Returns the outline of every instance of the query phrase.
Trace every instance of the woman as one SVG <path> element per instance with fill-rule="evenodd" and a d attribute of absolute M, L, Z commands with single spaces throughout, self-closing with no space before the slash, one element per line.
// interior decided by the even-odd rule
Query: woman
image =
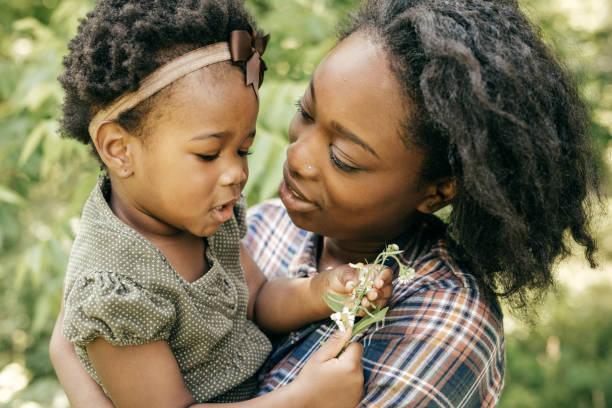
<path fill-rule="evenodd" d="M 279 194 L 285 209 L 275 200 L 251 209 L 249 233 L 244 243 L 269 279 L 278 269 L 290 276 L 305 276 L 338 264 L 373 259 L 385 244 L 395 242 L 404 250 L 403 261 L 417 272 L 412 282 L 396 284 L 386 320 L 363 334 L 365 385 L 361 406 L 494 406 L 498 401 L 504 378 L 504 342 L 501 311 L 496 298 L 503 297 L 516 312 L 524 312 L 553 283 L 552 266 L 569 252 L 566 234 L 585 248 L 585 256 L 594 267 L 595 244 L 588 230 L 590 197 L 598 192 L 598 180 L 587 133 L 588 117 L 573 85 L 513 1 L 463 0 L 371 0 L 362 7 L 337 45 L 319 65 L 290 128 L 290 144 Z M 280 339 L 263 373 L 262 394 L 293 380 L 305 361 L 333 330 L 331 321 L 323 321 Z M 445 225 L 431 214 L 449 204 L 453 205 Z"/>

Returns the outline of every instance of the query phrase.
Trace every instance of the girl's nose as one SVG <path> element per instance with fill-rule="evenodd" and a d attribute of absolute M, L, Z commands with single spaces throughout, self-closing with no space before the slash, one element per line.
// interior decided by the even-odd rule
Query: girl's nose
<path fill-rule="evenodd" d="M 248 177 L 248 166 L 246 160 L 241 157 L 240 158 L 232 160 L 224 170 L 219 179 L 221 185 L 226 186 L 241 185 L 245 183 Z"/>
<path fill-rule="evenodd" d="M 299 176 L 306 179 L 317 179 L 319 175 L 317 158 L 322 157 L 319 151 L 319 147 L 316 143 L 316 136 L 314 132 L 308 132 L 292 139 L 292 143 L 287 147 L 287 164 L 290 171 Z"/>

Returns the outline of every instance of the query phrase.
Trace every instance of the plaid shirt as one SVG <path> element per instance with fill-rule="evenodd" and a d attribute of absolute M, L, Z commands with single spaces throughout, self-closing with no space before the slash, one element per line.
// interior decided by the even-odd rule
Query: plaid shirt
<path fill-rule="evenodd" d="M 358 339 L 364 346 L 363 360 L 365 387 L 360 407 L 491 407 L 497 403 L 503 386 L 505 359 L 502 313 L 496 300 L 486 297 L 473 277 L 459 266 L 450 255 L 434 221 L 428 218 L 416 229 L 395 241 L 404 251 L 400 257 L 403 263 L 414 268 L 417 276 L 408 283 L 395 285 L 385 321 L 372 326 Z M 299 277 L 310 276 L 317 271 L 317 249 L 320 236 L 297 228 L 290 219 L 280 201 L 275 199 L 251 208 L 248 214 L 248 232 L 243 242 L 268 278 L 284 276 Z M 291 382 L 311 355 L 335 329 L 333 321 L 325 320 L 294 332 L 276 341 L 275 348 L 263 370 L 261 390 L 262 394 Z"/>

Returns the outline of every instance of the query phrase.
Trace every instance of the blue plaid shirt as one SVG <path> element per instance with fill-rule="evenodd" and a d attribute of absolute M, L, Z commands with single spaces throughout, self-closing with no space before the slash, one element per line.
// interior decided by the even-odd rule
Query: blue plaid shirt
<path fill-rule="evenodd" d="M 389 304 L 390 308 L 384 321 L 370 327 L 358 340 L 365 346 L 363 360 L 365 387 L 360 407 L 491 407 L 497 403 L 503 386 L 505 359 L 502 314 L 496 299 L 486 296 L 472 275 L 461 268 L 450 255 L 443 237 L 433 226 L 434 221 L 425 219 L 420 226 L 396 242 L 404 251 L 400 258 L 404 264 L 416 270 L 415 278 L 407 283 L 396 283 Z M 291 221 L 280 201 L 275 199 L 251 208 L 248 214 L 248 232 L 243 242 L 259 266 L 269 279 L 283 276 L 300 277 L 309 276 L 317 272 L 317 249 L 320 236 L 297 228 Z M 287 336 L 276 340 L 275 348 L 263 370 L 261 389 L 262 394 L 291 382 L 308 359 L 335 329 L 333 321 L 325 320 L 291 333 Z"/>

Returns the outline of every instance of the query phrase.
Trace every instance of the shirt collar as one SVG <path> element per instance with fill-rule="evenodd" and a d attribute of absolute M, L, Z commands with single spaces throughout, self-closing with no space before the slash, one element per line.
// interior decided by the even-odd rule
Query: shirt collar
<path fill-rule="evenodd" d="M 317 273 L 317 269 L 320 244 L 322 237 L 312 232 L 307 232 L 296 254 L 291 260 L 289 267 L 289 274 L 293 277 L 308 277 Z M 395 243 L 404 251 L 399 257 L 406 266 L 411 267 L 423 249 L 423 234 L 428 222 L 424 217 L 414 228 L 410 228 L 402 233 L 395 239 L 387 244 Z M 392 269 L 396 276 L 398 272 L 398 268 L 396 262 L 389 258 L 385 264 Z"/>

